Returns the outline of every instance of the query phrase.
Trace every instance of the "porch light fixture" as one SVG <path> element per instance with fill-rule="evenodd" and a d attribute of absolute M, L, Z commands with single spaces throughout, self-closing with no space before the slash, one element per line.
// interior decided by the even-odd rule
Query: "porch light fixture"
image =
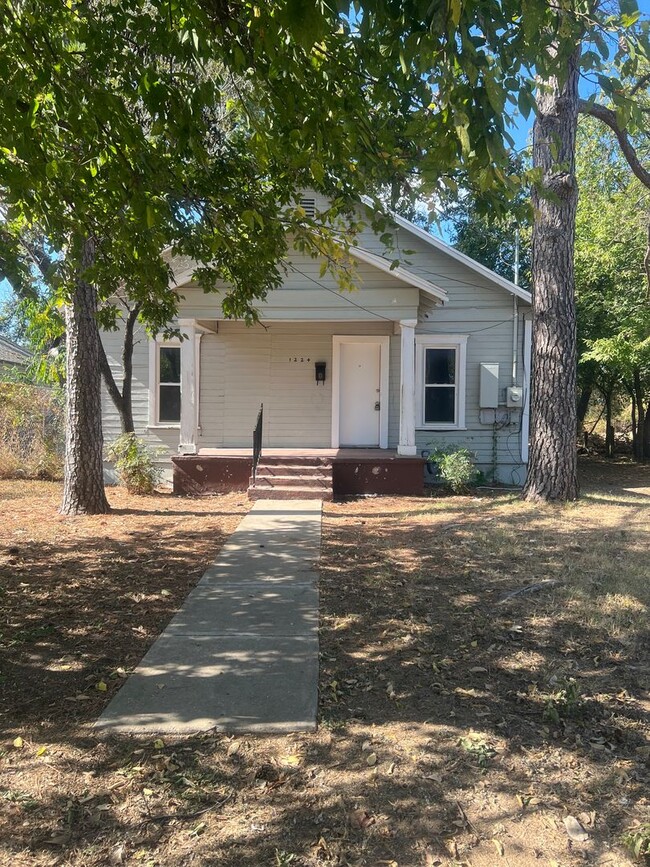
<path fill-rule="evenodd" d="M 326 379 L 326 361 L 316 361 L 315 364 L 315 376 L 316 384 L 325 383 Z"/>

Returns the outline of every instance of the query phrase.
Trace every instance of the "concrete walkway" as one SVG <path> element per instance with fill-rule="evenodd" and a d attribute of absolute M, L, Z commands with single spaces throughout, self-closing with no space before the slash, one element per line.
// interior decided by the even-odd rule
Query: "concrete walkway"
<path fill-rule="evenodd" d="M 318 669 L 318 596 L 316 568 L 320 553 L 322 503 L 318 501 L 258 501 L 231 536 L 214 565 L 209 568 L 176 615 L 94 725 L 104 733 L 162 734 L 199 732 L 214 728 L 225 731 L 278 732 L 313 730 L 316 725 Z"/>

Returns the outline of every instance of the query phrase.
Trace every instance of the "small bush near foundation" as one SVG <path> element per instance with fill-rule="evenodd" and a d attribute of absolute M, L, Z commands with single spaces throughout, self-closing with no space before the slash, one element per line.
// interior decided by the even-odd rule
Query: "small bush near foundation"
<path fill-rule="evenodd" d="M 62 475 L 64 444 L 64 425 L 63 394 L 60 389 L 40 387 L 24 382 L 1 382 L 0 387 L 0 478 L 26 478 L 52 480 L 60 479 Z"/>
<path fill-rule="evenodd" d="M 152 494 L 162 477 L 162 470 L 154 464 L 155 453 L 145 442 L 133 433 L 126 433 L 117 438 L 108 448 L 108 457 L 115 462 L 116 469 L 121 481 L 130 493 L 142 495 Z"/>
<path fill-rule="evenodd" d="M 437 466 L 440 478 L 455 493 L 462 493 L 467 491 L 471 486 L 476 484 L 479 478 L 479 472 L 476 467 L 474 455 L 466 448 L 444 447 L 432 451 L 428 459 Z"/>

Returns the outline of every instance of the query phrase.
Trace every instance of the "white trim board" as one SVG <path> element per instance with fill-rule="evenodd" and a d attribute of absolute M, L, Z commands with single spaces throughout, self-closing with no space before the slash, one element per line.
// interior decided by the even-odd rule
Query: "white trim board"
<path fill-rule="evenodd" d="M 340 379 L 341 367 L 340 363 L 341 347 L 342 343 L 377 343 L 380 347 L 380 375 L 379 448 L 388 449 L 389 390 L 389 368 L 390 336 L 360 335 L 333 335 L 332 368 L 332 415 L 331 448 L 340 448 Z"/>

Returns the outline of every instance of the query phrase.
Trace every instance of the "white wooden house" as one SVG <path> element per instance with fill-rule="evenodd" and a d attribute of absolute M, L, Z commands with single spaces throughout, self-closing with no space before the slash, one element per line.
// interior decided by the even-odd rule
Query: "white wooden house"
<path fill-rule="evenodd" d="M 204 292 L 192 282 L 193 262 L 175 262 L 175 277 L 182 300 L 177 324 L 185 340 L 150 340 L 140 332 L 135 348 L 133 398 L 136 431 L 162 452 L 161 459 L 169 469 L 174 462 L 174 489 L 187 494 L 248 487 L 252 470 L 253 436 L 262 403 L 261 457 L 252 494 L 280 496 L 340 493 L 418 493 L 427 474 L 423 458 L 438 445 L 469 447 L 487 478 L 514 485 L 524 482 L 528 453 L 528 404 L 531 334 L 531 294 L 401 218 L 395 216 L 394 249 L 390 254 L 370 228 L 360 235 L 354 249 L 358 287 L 355 292 L 340 291 L 333 277 L 320 275 L 320 262 L 292 251 L 283 285 L 258 306 L 261 324 L 250 326 L 224 318 L 218 294 Z M 108 443 L 119 434 L 119 419 L 107 394 L 104 398 L 104 433 Z M 121 333 L 104 334 L 106 353 L 119 381 Z M 400 250 L 408 250 L 397 269 L 390 266 Z M 313 207 L 324 204 L 313 195 Z"/>

